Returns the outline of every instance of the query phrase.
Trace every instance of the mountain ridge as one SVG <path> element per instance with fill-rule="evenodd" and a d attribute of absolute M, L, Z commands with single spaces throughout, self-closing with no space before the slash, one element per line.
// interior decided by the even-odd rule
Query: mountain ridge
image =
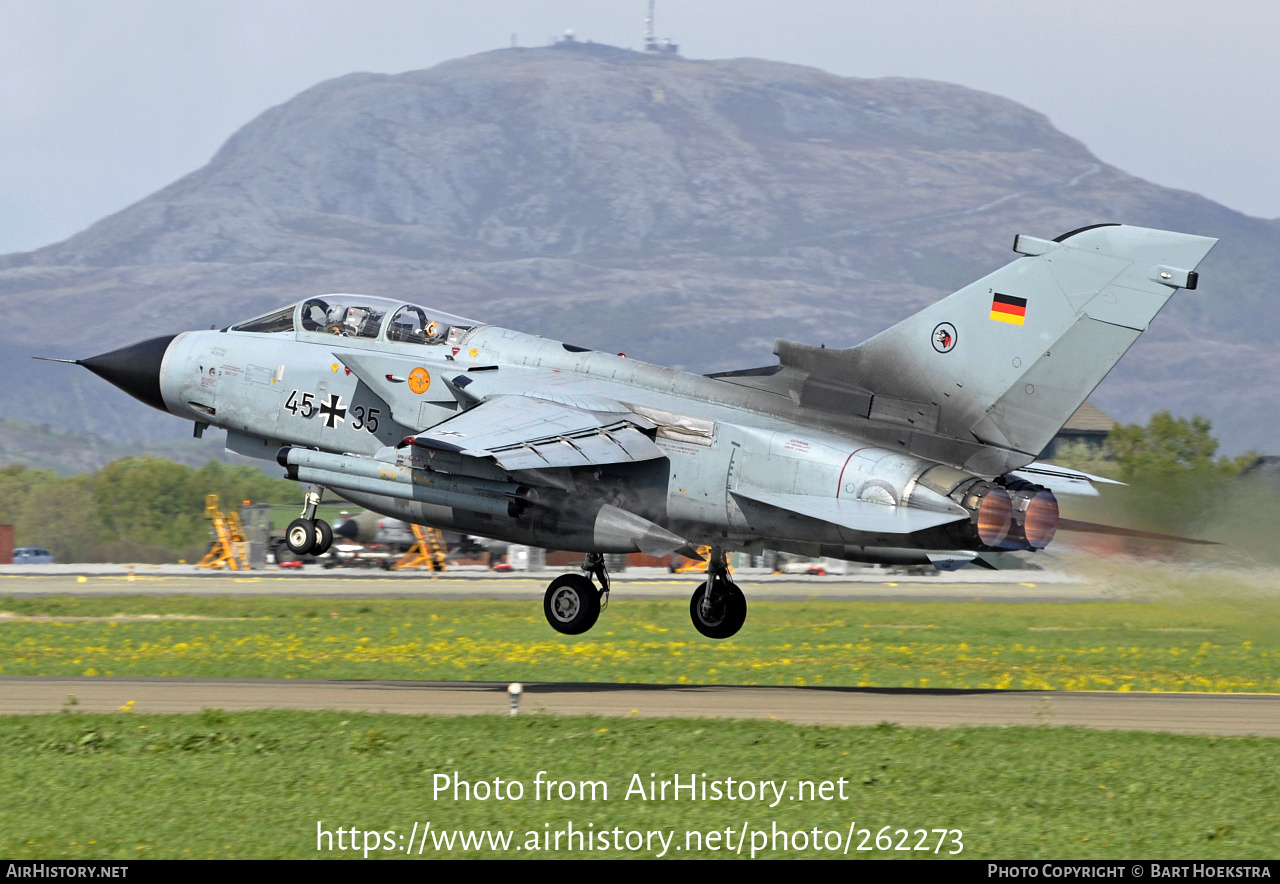
<path fill-rule="evenodd" d="M 1222 238 L 1202 267 L 1200 291 L 1180 293 L 1097 393 L 1098 404 L 1126 422 L 1156 410 L 1208 414 L 1232 450 L 1265 446 L 1280 426 L 1270 407 L 1280 384 L 1280 352 L 1268 331 L 1280 310 L 1269 298 L 1268 278 L 1280 262 L 1280 223 L 1241 215 L 1189 192 L 1165 189 L 1108 166 L 1041 114 L 1006 99 L 938 81 L 844 78 L 811 68 L 753 59 L 699 61 L 576 43 L 550 48 L 497 50 L 402 74 L 352 74 L 326 81 L 259 115 L 231 136 L 206 166 L 58 244 L 0 259 L 0 303 L 12 319 L 2 335 L 9 352 L 83 356 L 155 334 L 229 323 L 311 294 L 343 290 L 403 298 L 496 323 L 702 372 L 766 364 L 775 338 L 849 346 L 1009 261 L 1015 233 L 1051 237 L 1090 223 L 1118 221 Z M 0 392 L 2 413 L 80 429 L 62 387 L 46 367 L 26 393 Z M 95 432 L 171 432 L 116 402 L 110 412 L 131 417 Z"/>

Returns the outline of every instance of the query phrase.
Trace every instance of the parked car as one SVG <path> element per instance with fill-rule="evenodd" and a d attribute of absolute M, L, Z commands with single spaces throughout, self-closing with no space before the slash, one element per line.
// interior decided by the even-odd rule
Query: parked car
<path fill-rule="evenodd" d="M 54 557 L 47 549 L 35 547 L 15 548 L 13 555 L 13 564 L 54 564 Z"/>

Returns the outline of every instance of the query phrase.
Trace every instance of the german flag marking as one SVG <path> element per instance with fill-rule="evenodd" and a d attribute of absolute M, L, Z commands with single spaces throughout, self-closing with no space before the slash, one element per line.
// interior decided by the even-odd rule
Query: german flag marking
<path fill-rule="evenodd" d="M 991 320 L 999 321 L 1021 326 L 1025 321 L 1027 299 L 996 293 L 993 298 L 990 315 Z"/>

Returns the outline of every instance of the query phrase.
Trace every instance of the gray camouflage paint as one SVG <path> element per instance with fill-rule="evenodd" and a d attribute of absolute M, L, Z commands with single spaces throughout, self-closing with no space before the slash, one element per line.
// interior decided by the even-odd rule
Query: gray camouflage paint
<path fill-rule="evenodd" d="M 702 544 L 742 550 L 771 549 L 868 561 L 932 562 L 945 568 L 972 558 L 977 550 L 967 492 L 1030 463 L 1180 287 L 1194 287 L 1194 270 L 1217 240 L 1149 229 L 1107 224 L 1048 240 L 1016 238 L 1017 260 L 853 348 L 833 351 L 779 340 L 777 366 L 704 377 L 491 326 L 475 327 L 449 343 L 432 346 L 300 330 L 265 334 L 230 330 L 184 333 L 170 343 L 161 368 L 161 392 L 170 413 L 227 429 L 230 450 L 270 459 L 285 445 L 330 453 L 318 461 L 301 450 L 281 460 L 295 478 L 328 487 L 356 503 L 397 518 L 514 542 L 591 552 L 668 552 Z M 999 294 L 1026 301 L 1021 324 L 992 319 L 992 301 Z M 416 393 L 405 380 L 416 369 L 430 374 L 428 389 Z"/>

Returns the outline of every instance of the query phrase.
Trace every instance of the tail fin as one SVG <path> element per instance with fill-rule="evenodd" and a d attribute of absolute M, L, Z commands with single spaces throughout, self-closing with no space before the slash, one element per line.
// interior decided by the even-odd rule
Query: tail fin
<path fill-rule="evenodd" d="M 779 340 L 775 350 L 783 364 L 807 371 L 811 380 L 870 392 L 867 417 L 892 423 L 908 414 L 915 429 L 1037 455 L 1112 368 L 1178 288 L 1196 288 L 1195 268 L 1218 240 L 1199 236 L 1121 225 L 1098 225 L 1067 233 L 1052 241 L 1016 236 L 1013 250 L 1024 256 L 855 347 L 829 351 Z"/>

